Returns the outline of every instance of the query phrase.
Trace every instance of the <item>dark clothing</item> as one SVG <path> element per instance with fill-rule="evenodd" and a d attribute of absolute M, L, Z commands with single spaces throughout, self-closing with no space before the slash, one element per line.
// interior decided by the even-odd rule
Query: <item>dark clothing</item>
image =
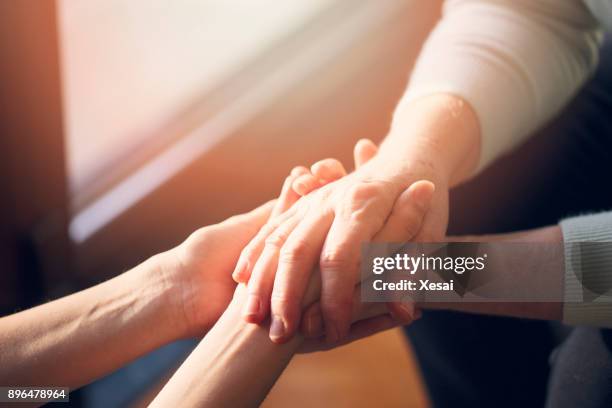
<path fill-rule="evenodd" d="M 423 318 L 406 329 L 417 356 L 434 407 L 612 407 L 612 331 L 593 328 L 570 328 L 539 321 L 475 315 L 441 311 L 424 312 Z M 612 44 L 608 40 L 601 53 L 601 63 L 594 77 L 556 121 L 511 155 L 502 159 L 476 179 L 452 192 L 450 234 L 472 234 L 514 231 L 555 224 L 562 218 L 578 214 L 612 209 Z"/>

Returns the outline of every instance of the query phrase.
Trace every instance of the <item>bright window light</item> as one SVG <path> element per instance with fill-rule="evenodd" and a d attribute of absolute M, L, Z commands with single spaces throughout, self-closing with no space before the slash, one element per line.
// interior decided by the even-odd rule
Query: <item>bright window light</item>
<path fill-rule="evenodd" d="M 69 184 L 73 197 L 85 189 L 128 151 L 135 149 L 150 137 L 157 134 L 191 101 L 203 95 L 225 77 L 262 52 L 281 37 L 292 32 L 335 0 L 282 1 L 270 0 L 186 0 L 182 1 L 160 0 L 58 0 L 62 65 L 62 75 Z"/>

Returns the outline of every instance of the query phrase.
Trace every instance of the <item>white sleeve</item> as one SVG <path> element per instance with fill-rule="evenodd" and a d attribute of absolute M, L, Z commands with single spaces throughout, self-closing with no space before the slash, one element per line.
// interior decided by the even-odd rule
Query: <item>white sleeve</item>
<path fill-rule="evenodd" d="M 424 45 L 411 76 L 408 88 L 394 113 L 394 121 L 401 121 L 402 110 L 410 102 L 420 97 L 436 93 L 449 93 L 464 98 L 475 111 L 479 120 L 482 138 L 479 170 L 515 146 L 550 119 L 569 102 L 597 65 L 599 46 L 603 38 L 597 22 L 581 0 L 446 0 L 442 17 Z"/>

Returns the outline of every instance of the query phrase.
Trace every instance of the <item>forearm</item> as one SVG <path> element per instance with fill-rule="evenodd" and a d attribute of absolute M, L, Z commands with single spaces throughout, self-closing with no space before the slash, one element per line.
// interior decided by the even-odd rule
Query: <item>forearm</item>
<path fill-rule="evenodd" d="M 245 323 L 241 313 L 246 292 L 241 288 L 217 323 L 196 348 L 158 395 L 151 406 L 165 407 L 175 405 L 178 400 L 184 407 L 255 407 L 259 405 L 302 343 L 302 338 L 298 335 L 286 343 L 279 345 L 270 341 L 267 324 L 259 325 Z"/>
<path fill-rule="evenodd" d="M 43 305 L 0 319 L 0 385 L 50 385 L 78 387 L 118 368 L 127 362 L 170 341 L 183 329 L 171 325 L 176 319 L 168 314 L 172 309 L 169 304 L 172 300 L 168 292 L 168 287 L 156 270 L 158 258 L 154 257 L 133 269 L 115 278 L 88 289 Z"/>
<path fill-rule="evenodd" d="M 477 114 L 481 134 L 480 150 L 477 169 L 481 169 L 516 146 L 549 120 L 567 104 L 597 64 L 600 35 L 596 21 L 581 0 L 565 1 L 559 4 L 545 0 L 446 0 L 443 15 L 425 43 L 412 72 L 409 85 L 395 113 L 395 121 L 400 120 L 412 105 L 431 95 L 456 95 L 464 99 Z M 454 138 L 454 129 L 448 136 Z"/>
<path fill-rule="evenodd" d="M 562 320 L 563 278 L 565 269 L 561 229 L 557 226 L 507 234 L 497 234 L 482 236 L 451 237 L 448 241 L 457 242 L 491 242 L 496 244 L 498 263 L 501 267 L 487 268 L 487 274 L 492 282 L 496 282 L 501 289 L 497 292 L 508 294 L 509 299 L 514 294 L 529 292 L 533 298 L 541 297 L 543 301 L 525 302 L 518 301 L 506 302 L 496 302 L 492 301 L 482 302 L 472 301 L 450 302 L 426 302 L 419 305 L 425 309 L 441 309 L 484 314 L 550 320 Z M 530 243 L 546 245 L 534 245 L 532 255 L 517 257 L 512 250 L 503 247 L 503 243 Z"/>

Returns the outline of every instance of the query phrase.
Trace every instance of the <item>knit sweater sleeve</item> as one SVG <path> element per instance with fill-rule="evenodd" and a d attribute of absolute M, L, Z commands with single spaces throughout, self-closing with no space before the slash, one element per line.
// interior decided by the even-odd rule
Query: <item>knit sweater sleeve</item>
<path fill-rule="evenodd" d="M 612 211 L 602 213 L 577 217 L 566 219 L 561 222 L 565 248 L 565 275 L 563 317 L 565 323 L 573 325 L 585 325 L 603 327 L 612 327 Z"/>

